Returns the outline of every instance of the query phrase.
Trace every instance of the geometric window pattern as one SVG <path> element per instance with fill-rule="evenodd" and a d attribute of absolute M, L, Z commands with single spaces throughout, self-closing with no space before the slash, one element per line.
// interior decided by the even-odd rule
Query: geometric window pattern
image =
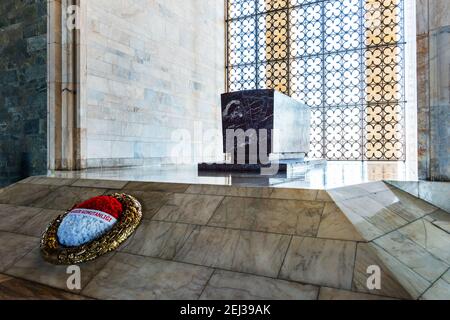
<path fill-rule="evenodd" d="M 404 53 L 403 0 L 228 0 L 227 33 L 227 91 L 273 88 L 305 103 L 311 108 L 312 116 L 310 157 L 332 160 L 405 160 L 404 129 L 404 111 L 405 107 L 404 86 Z"/>

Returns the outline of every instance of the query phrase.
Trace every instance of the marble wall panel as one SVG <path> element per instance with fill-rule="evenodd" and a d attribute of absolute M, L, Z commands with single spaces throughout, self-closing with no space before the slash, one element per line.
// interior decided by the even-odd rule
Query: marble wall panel
<path fill-rule="evenodd" d="M 152 1 L 132 0 L 128 1 L 114 0 L 87 1 L 87 28 L 86 32 L 87 52 L 86 99 L 87 147 L 87 167 L 106 167 L 129 166 L 181 162 L 193 163 L 202 158 L 206 161 L 215 160 L 221 155 L 221 144 L 213 138 L 203 139 L 207 133 L 220 134 L 220 95 L 225 89 L 224 72 L 225 68 L 224 49 L 224 4 L 213 0 L 195 1 L 158 0 Z M 189 149 L 177 150 L 180 138 L 184 139 L 182 145 Z"/>

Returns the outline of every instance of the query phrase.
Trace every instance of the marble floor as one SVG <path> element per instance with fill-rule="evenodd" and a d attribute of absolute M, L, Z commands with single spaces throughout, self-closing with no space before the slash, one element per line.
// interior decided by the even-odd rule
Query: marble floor
<path fill-rule="evenodd" d="M 101 179 L 137 181 L 144 181 L 178 183 L 247 186 L 264 186 L 294 188 L 326 189 L 375 181 L 386 180 L 417 181 L 417 165 L 407 162 L 367 162 L 355 161 L 335 162 L 331 161 L 319 164 L 298 168 L 294 171 L 290 171 L 284 175 L 272 176 L 268 177 L 250 173 L 237 173 L 233 174 L 198 172 L 197 167 L 192 165 L 183 165 L 175 166 L 171 165 L 142 167 L 106 168 L 89 169 L 81 171 L 63 172 L 49 172 L 49 176 L 53 177 L 68 178 Z"/>
<path fill-rule="evenodd" d="M 33 177 L 0 190 L 0 277 L 1 299 L 15 298 L 96 299 L 295 299 L 299 300 L 340 299 L 450 299 L 450 239 L 447 213 L 383 182 L 374 182 L 326 190 L 312 189 L 232 186 L 66 178 Z M 81 266 L 81 289 L 68 290 L 66 267 L 48 264 L 42 260 L 39 250 L 40 235 L 52 219 L 74 204 L 93 196 L 118 191 L 132 194 L 142 202 L 144 218 L 136 233 L 117 251 Z M 381 269 L 381 289 L 367 289 L 367 268 L 374 265 Z"/>

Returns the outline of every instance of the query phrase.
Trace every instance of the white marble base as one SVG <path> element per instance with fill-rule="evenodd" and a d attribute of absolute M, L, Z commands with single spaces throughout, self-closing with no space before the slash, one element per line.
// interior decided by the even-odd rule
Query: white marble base
<path fill-rule="evenodd" d="M 398 188 L 430 203 L 450 213 L 450 182 L 419 181 L 385 181 L 388 183 Z"/>

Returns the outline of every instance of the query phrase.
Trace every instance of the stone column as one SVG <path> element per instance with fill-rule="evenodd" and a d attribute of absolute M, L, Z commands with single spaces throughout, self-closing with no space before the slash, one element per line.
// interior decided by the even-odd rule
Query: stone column
<path fill-rule="evenodd" d="M 86 168 L 86 128 L 84 106 L 86 67 L 86 47 L 84 37 L 84 25 L 86 10 L 86 0 L 52 0 L 47 3 L 49 16 L 48 23 L 48 117 L 48 168 L 52 170 L 74 170 Z"/>
<path fill-rule="evenodd" d="M 417 0 L 417 7 L 418 85 L 418 109 L 419 175 L 420 179 L 436 181 L 450 181 L 450 49 L 450 2 L 446 0 Z"/>

